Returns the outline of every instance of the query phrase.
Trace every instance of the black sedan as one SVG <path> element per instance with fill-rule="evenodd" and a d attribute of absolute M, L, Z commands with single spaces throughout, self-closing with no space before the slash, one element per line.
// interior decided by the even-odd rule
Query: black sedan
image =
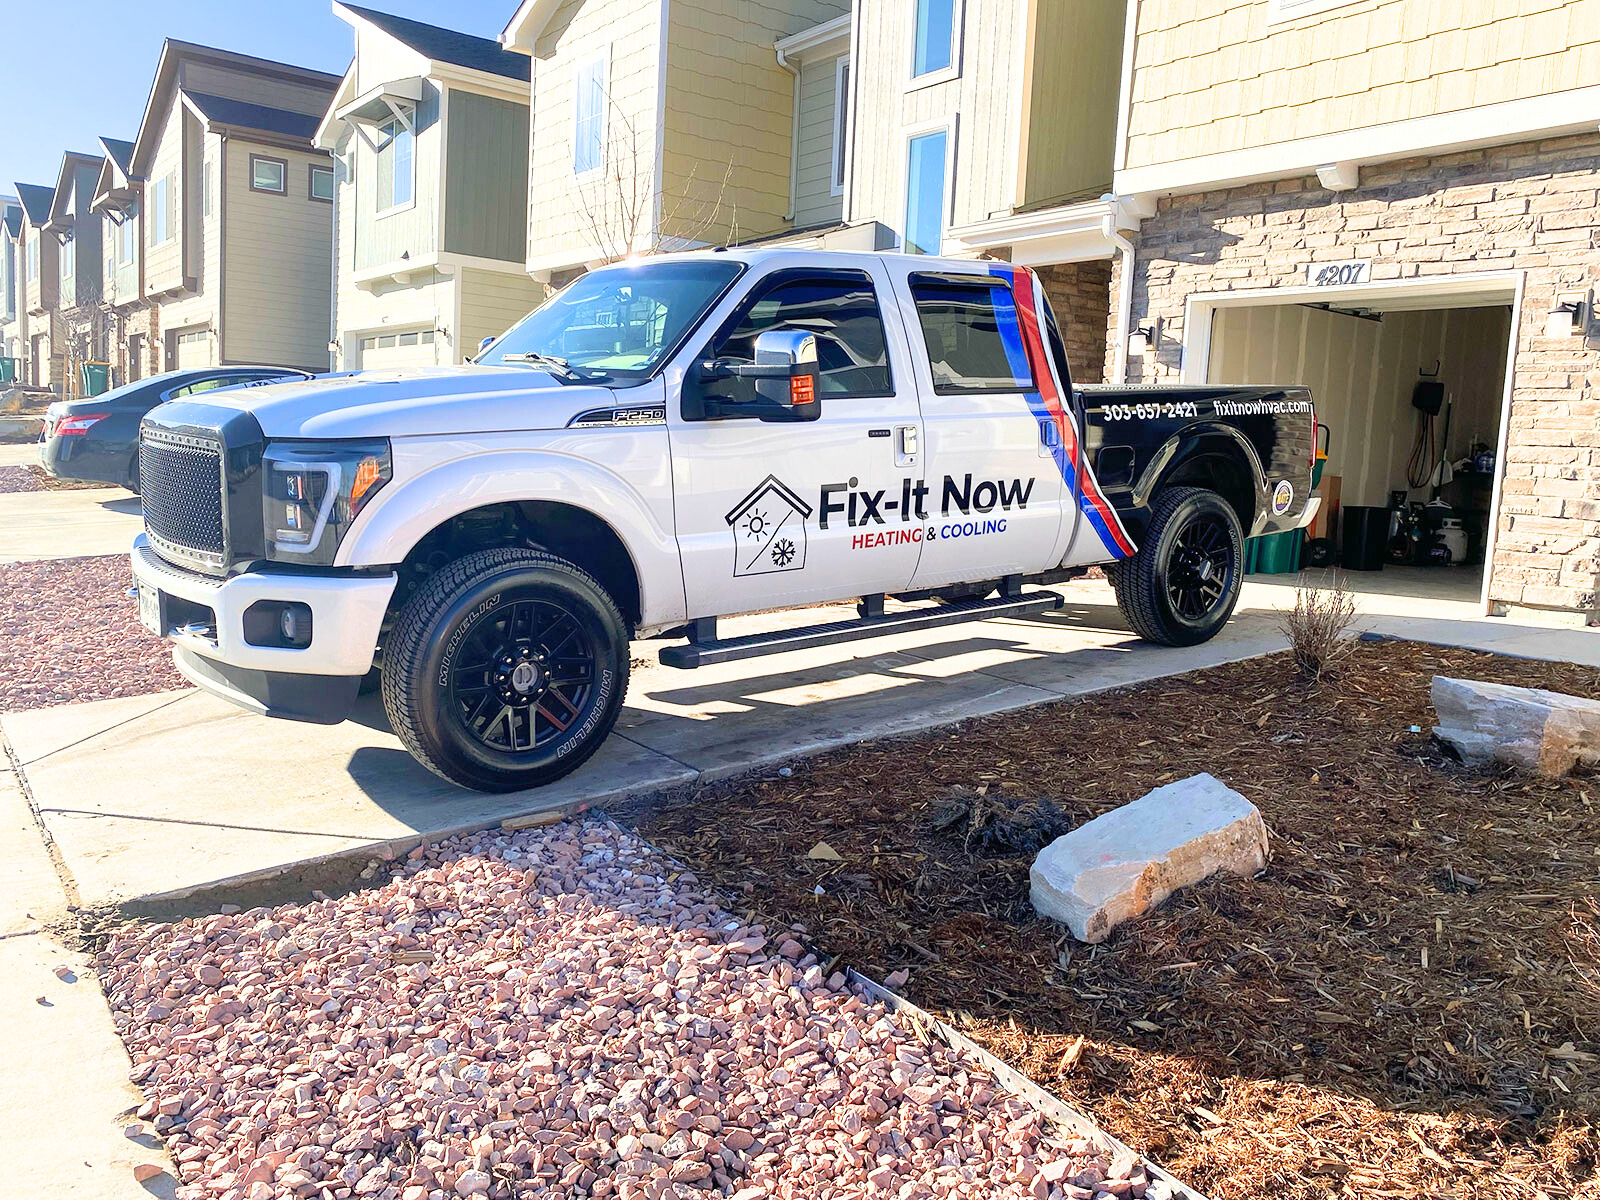
<path fill-rule="evenodd" d="M 227 366 L 180 370 L 142 379 L 91 398 L 49 405 L 39 445 L 40 463 L 48 473 L 55 477 L 110 483 L 138 491 L 138 430 L 144 414 L 163 402 L 209 390 L 266 382 L 311 378 L 309 373 L 297 369 L 259 366 Z"/>

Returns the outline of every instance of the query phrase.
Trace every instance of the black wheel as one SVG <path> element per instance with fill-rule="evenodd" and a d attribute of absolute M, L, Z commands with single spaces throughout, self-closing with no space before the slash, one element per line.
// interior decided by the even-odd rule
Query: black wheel
<path fill-rule="evenodd" d="M 629 665 L 627 626 L 612 599 L 590 575 L 565 560 L 532 549 L 493 549 L 473 553 L 433 573 L 401 610 L 385 647 L 380 689 L 391 726 L 411 753 L 438 776 L 480 791 L 510 791 L 547 784 L 579 767 L 604 741 L 617 719 L 626 689 Z"/>
<path fill-rule="evenodd" d="M 1172 487 L 1157 494 L 1144 544 L 1135 555 L 1108 572 L 1123 616 L 1142 639 L 1165 645 L 1194 645 L 1210 639 L 1226 624 L 1237 602 L 1243 574 L 1243 535 L 1236 512 L 1216 492 L 1194 487 Z"/>
<path fill-rule="evenodd" d="M 136 448 L 131 458 L 127 474 L 126 488 L 136 495 L 140 494 L 139 467 L 139 455 Z"/>

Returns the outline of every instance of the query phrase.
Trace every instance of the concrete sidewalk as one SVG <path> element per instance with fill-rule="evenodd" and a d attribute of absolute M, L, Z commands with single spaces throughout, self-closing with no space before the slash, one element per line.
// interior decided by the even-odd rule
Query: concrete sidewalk
<path fill-rule="evenodd" d="M 83 904 L 93 906 L 168 898 L 227 881 L 259 880 L 294 870 L 305 888 L 320 886 L 317 861 L 337 856 L 398 854 L 415 843 L 529 814 L 592 805 L 776 765 L 825 748 L 903 733 L 1184 672 L 1283 648 L 1275 610 L 1293 599 L 1283 585 L 1248 583 L 1239 614 L 1224 633 L 1205 646 L 1175 650 L 1142 643 L 1128 633 L 1103 582 L 1069 585 L 1067 609 L 1035 619 L 993 621 L 681 672 L 654 664 L 655 643 L 636 643 L 634 655 L 653 659 L 636 669 L 616 735 L 581 771 L 545 789 L 495 796 L 464 792 L 418 768 L 388 730 L 375 697 L 366 698 L 355 720 L 333 728 L 264 720 L 192 690 L 19 713 L 0 721 Z M 1581 630 L 1544 629 L 1472 616 L 1470 604 L 1443 611 L 1436 601 L 1364 596 L 1363 628 L 1396 636 L 1600 665 L 1600 638 Z M 776 620 L 770 616 L 727 623 L 731 632 Z"/>
<path fill-rule="evenodd" d="M 0 563 L 127 553 L 135 536 L 142 530 L 142 514 L 139 497 L 124 489 L 111 487 L 76 490 L 46 491 L 0 494 Z"/>

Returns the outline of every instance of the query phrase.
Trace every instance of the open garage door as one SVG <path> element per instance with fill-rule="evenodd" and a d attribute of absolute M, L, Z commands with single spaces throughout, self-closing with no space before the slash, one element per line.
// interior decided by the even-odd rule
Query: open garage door
<path fill-rule="evenodd" d="M 436 365 L 439 361 L 436 355 L 442 347 L 434 330 L 430 328 L 407 330 L 364 336 L 360 339 L 360 368 L 364 370 Z"/>
<path fill-rule="evenodd" d="M 1302 384 L 1312 389 L 1319 422 L 1329 427 L 1329 441 L 1319 489 L 1324 508 L 1308 534 L 1259 540 L 1250 563 L 1257 572 L 1285 574 L 1307 565 L 1343 565 L 1355 587 L 1478 603 L 1493 523 L 1492 517 L 1513 321 L 1508 296 L 1463 297 L 1409 290 L 1375 298 L 1309 297 L 1300 303 L 1218 306 L 1211 315 L 1206 378 L 1215 383 Z"/>

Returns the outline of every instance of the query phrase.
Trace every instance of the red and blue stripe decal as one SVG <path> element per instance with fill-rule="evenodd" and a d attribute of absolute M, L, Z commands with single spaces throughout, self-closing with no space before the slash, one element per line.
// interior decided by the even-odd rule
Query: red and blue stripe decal
<path fill-rule="evenodd" d="M 1088 465 L 1084 463 L 1075 423 L 1066 409 L 1063 393 L 1044 339 L 1042 311 L 1043 301 L 1036 276 L 1029 268 L 992 263 L 989 273 L 1007 282 L 1015 307 L 997 302 L 996 313 L 1002 338 L 1014 367 L 1025 364 L 1038 389 L 1025 395 L 1036 420 L 1055 424 L 1058 436 L 1051 454 L 1069 492 L 1074 495 L 1085 519 L 1103 544 L 1110 562 L 1131 556 L 1136 550 L 1114 509 L 1101 492 Z"/>

